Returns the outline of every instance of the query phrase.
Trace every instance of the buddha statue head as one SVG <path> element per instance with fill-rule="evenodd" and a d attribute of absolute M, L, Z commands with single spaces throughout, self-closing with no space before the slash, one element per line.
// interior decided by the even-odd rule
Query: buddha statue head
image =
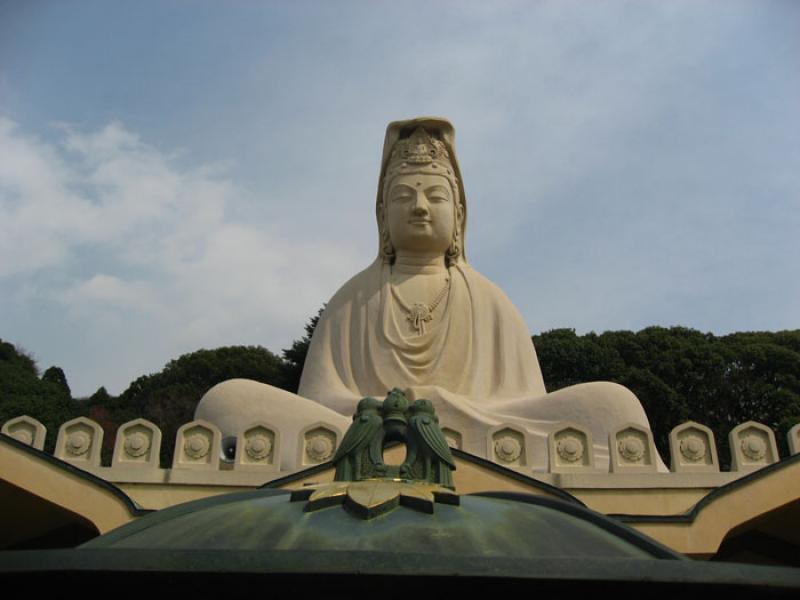
<path fill-rule="evenodd" d="M 466 205 L 463 187 L 453 145 L 454 129 L 447 120 L 439 118 L 425 117 L 390 123 L 387 128 L 377 197 L 376 212 L 380 239 L 379 256 L 386 262 L 393 263 L 398 252 L 429 255 L 442 254 L 448 266 L 464 260 L 464 238 L 466 222 Z"/>

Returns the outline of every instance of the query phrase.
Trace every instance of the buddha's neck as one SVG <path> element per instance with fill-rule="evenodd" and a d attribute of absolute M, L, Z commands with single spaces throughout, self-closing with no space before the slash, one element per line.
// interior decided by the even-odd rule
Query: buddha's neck
<path fill-rule="evenodd" d="M 446 272 L 446 268 L 445 257 L 441 254 L 410 254 L 398 252 L 393 266 L 393 270 L 400 273 L 419 274 L 430 274 Z"/>

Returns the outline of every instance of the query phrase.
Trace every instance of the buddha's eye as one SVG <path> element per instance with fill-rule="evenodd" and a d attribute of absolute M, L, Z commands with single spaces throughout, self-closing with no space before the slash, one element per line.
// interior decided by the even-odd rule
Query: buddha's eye
<path fill-rule="evenodd" d="M 410 190 L 404 186 L 400 186 L 393 191 L 390 197 L 392 202 L 406 202 L 412 199 L 414 192 Z"/>
<path fill-rule="evenodd" d="M 428 190 L 426 194 L 428 198 L 431 202 L 445 202 L 449 201 L 449 194 L 443 189 L 438 187 L 431 190 Z"/>

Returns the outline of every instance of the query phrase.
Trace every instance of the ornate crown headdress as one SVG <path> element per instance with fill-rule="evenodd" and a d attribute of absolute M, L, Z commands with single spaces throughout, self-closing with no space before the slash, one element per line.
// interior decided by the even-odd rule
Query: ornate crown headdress
<path fill-rule="evenodd" d="M 420 164 L 424 163 L 426 164 L 444 158 L 449 164 L 449 154 L 443 142 L 433 137 L 422 127 L 417 127 L 410 137 L 398 140 L 394 147 L 390 162 L 397 160 Z"/>
<path fill-rule="evenodd" d="M 395 144 L 388 162 L 385 175 L 385 186 L 388 186 L 393 178 L 400 174 L 421 172 L 441 175 L 450 180 L 454 193 L 458 193 L 457 179 L 450 159 L 450 155 L 444 142 L 431 135 L 427 130 L 420 126 L 416 128 L 409 137 L 398 140 Z"/>

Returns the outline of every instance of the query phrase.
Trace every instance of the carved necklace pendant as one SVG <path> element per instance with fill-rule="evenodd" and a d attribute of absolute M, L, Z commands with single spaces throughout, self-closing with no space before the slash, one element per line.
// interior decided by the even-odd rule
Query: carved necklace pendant
<path fill-rule="evenodd" d="M 443 286 L 431 304 L 425 304 L 420 302 L 416 302 L 410 307 L 404 303 L 398 292 L 392 284 L 391 288 L 393 297 L 396 299 L 400 307 L 406 314 L 406 318 L 417 335 L 425 334 L 427 329 L 426 324 L 433 320 L 433 313 L 447 294 L 450 288 L 450 278 L 447 277 Z"/>
<path fill-rule="evenodd" d="M 431 308 L 427 305 L 420 303 L 414 303 L 409 313 L 406 317 L 416 331 L 418 335 L 425 333 L 426 329 L 426 323 L 432 321 Z"/>

